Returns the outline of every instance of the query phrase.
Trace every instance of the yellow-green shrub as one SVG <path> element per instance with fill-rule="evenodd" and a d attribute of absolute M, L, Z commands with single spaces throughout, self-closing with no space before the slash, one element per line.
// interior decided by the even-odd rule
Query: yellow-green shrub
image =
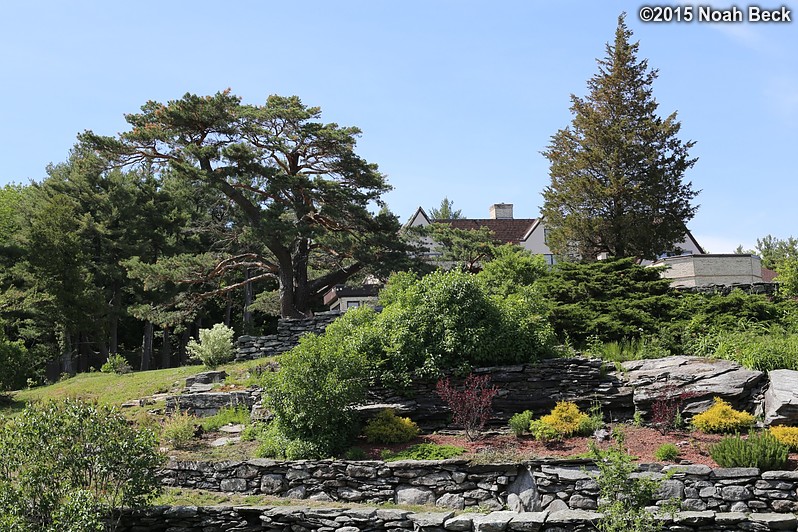
<path fill-rule="evenodd" d="M 398 417 L 392 409 L 384 409 L 366 424 L 363 433 L 369 443 L 375 443 L 389 444 L 396 443 L 405 443 L 416 437 L 419 433 L 419 428 L 417 424 L 408 418 Z"/>
<path fill-rule="evenodd" d="M 771 434 L 781 443 L 789 447 L 793 451 L 798 451 L 798 427 L 778 426 L 771 426 L 770 429 Z"/>
<path fill-rule="evenodd" d="M 692 424 L 696 429 L 706 433 L 725 433 L 738 431 L 750 428 L 754 425 L 754 417 L 749 413 L 736 410 L 732 408 L 730 404 L 719 397 L 715 397 L 713 405 L 705 411 L 693 417 Z"/>
<path fill-rule="evenodd" d="M 561 401 L 557 403 L 551 413 L 531 422 L 530 425 L 530 431 L 535 438 L 543 440 L 568 437 L 577 434 L 583 434 L 592 430 L 591 417 L 580 411 L 577 405 L 572 402 Z"/>

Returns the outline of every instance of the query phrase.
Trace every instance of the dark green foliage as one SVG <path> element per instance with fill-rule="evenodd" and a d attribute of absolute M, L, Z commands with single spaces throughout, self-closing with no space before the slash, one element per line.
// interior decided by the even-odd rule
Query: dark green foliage
<path fill-rule="evenodd" d="M 284 429 L 278 420 L 271 423 L 258 433 L 256 439 L 260 444 L 255 453 L 257 457 L 270 458 L 289 460 L 320 459 L 329 458 L 331 454 L 327 443 L 292 437 L 287 436 L 293 431 Z"/>
<path fill-rule="evenodd" d="M 658 105 L 652 94 L 652 86 L 658 71 L 649 69 L 647 60 L 637 60 L 638 44 L 629 42 L 632 34 L 620 15 L 614 41 L 606 46 L 606 57 L 598 61 L 600 71 L 588 81 L 589 94 L 584 98 L 571 95 L 573 119 L 570 126 L 557 132 L 544 153 L 550 163 L 551 184 L 544 190 L 544 204 L 541 211 L 546 220 L 549 247 L 560 256 L 576 255 L 591 260 L 604 251 L 615 257 L 638 257 L 652 259 L 681 242 L 685 234 L 685 225 L 694 215 L 697 208 L 689 203 L 697 195 L 691 184 L 682 182 L 683 175 L 697 162 L 687 154 L 694 143 L 678 140 L 680 125 L 674 113 L 663 119 L 657 115 Z"/>
<path fill-rule="evenodd" d="M 356 431 L 353 407 L 364 400 L 367 385 L 369 344 L 373 342 L 369 325 L 374 320 L 374 310 L 365 307 L 351 310 L 328 326 L 324 334 L 303 336 L 298 346 L 281 356 L 279 372 L 263 374 L 263 402 L 275 416 L 274 429 L 287 439 L 311 443 L 315 454 L 331 456 L 345 449 Z"/>
<path fill-rule="evenodd" d="M 726 437 L 709 449 L 710 455 L 715 462 L 722 467 L 755 467 L 763 471 L 784 469 L 789 453 L 789 448 L 780 442 L 769 432 L 749 433 L 747 440 L 738 435 Z"/>
<path fill-rule="evenodd" d="M 269 96 L 264 105 L 247 105 L 227 90 L 210 96 L 187 95 L 164 104 L 149 100 L 138 113 L 125 115 L 131 129 L 112 139 L 85 132 L 80 138 L 93 148 L 124 165 L 150 164 L 166 167 L 175 178 L 202 191 L 220 191 L 227 199 L 226 209 L 232 209 L 229 241 L 237 243 L 216 261 L 214 268 L 202 270 L 199 279 L 219 278 L 238 270 L 240 283 L 246 270 L 253 279 L 268 279 L 279 285 L 280 309 L 282 317 L 299 317 L 308 312 L 322 293 L 368 267 L 382 274 L 405 262 L 407 246 L 396 235 L 400 227 L 397 217 L 384 210 L 374 215 L 369 209 L 375 204 L 382 206 L 380 196 L 391 188 L 377 167 L 354 152 L 360 129 L 321 122 L 321 109 L 304 105 L 298 97 Z M 239 286 L 237 282 L 220 286 L 216 294 L 223 294 Z"/>
<path fill-rule="evenodd" d="M 448 445 L 440 445 L 432 443 L 417 444 L 402 451 L 394 452 L 387 450 L 383 451 L 381 455 L 384 461 L 415 460 L 443 460 L 456 457 L 462 455 L 466 450 L 460 447 Z"/>
<path fill-rule="evenodd" d="M 154 434 L 147 430 L 136 430 L 117 410 L 72 400 L 29 407 L 12 420 L 0 420 L 0 488 L 0 523 L 14 523 L 18 528 L 4 528 L 4 530 L 37 531 L 98 531 L 103 529 L 100 520 L 116 508 L 143 506 L 161 489 L 155 471 L 162 461 Z"/>
<path fill-rule="evenodd" d="M 26 380 L 31 373 L 30 369 L 31 358 L 22 340 L 12 341 L 7 339 L 0 328 L 0 392 L 8 390 L 14 390 L 23 388 L 26 384 Z"/>
<path fill-rule="evenodd" d="M 467 273 L 455 271 L 436 271 L 419 279 L 407 274 L 393 276 L 380 297 L 385 309 L 376 317 L 375 325 L 381 345 L 378 359 L 372 359 L 377 368 L 377 375 L 383 383 L 403 386 L 414 373 L 429 376 L 438 376 L 442 369 L 459 367 L 463 365 L 497 365 L 533 361 L 550 353 L 553 339 L 550 328 L 545 318 L 545 308 L 536 294 L 528 290 L 505 298 L 488 296 L 478 279 Z"/>
<path fill-rule="evenodd" d="M 479 271 L 482 263 L 486 262 L 491 259 L 496 241 L 495 236 L 486 226 L 478 229 L 462 229 L 454 227 L 446 223 L 437 223 L 421 228 L 415 228 L 411 233 L 417 233 L 423 237 L 429 237 L 434 243 L 429 251 L 440 254 L 435 259 L 447 267 L 453 266 L 472 273 Z"/>
<path fill-rule="evenodd" d="M 369 443 L 393 444 L 409 442 L 419 434 L 419 428 L 417 424 L 413 422 L 408 418 L 399 417 L 392 409 L 384 409 L 369 421 L 363 431 L 363 434 Z"/>
<path fill-rule="evenodd" d="M 626 340 L 656 333 L 663 324 L 669 321 L 678 301 L 670 290 L 670 281 L 661 278 L 658 269 L 638 266 L 633 259 L 617 259 L 584 264 L 563 262 L 556 265 L 550 274 L 539 281 L 539 289 L 551 302 L 551 321 L 558 336 L 563 341 L 568 338 L 580 345 L 592 335 L 604 342 Z"/>

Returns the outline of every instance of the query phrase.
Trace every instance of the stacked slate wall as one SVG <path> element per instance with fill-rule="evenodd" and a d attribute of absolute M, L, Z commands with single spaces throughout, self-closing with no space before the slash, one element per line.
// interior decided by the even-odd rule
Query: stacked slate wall
<path fill-rule="evenodd" d="M 456 509 L 480 507 L 497 510 L 507 507 L 526 511 L 593 510 L 597 508 L 598 487 L 594 479 L 598 472 L 589 460 L 539 460 L 520 463 L 474 464 L 464 460 L 418 461 L 282 461 L 255 459 L 236 462 L 170 462 L 162 471 L 162 483 L 167 486 L 215 491 L 266 495 L 327 502 L 368 503 L 427 504 Z M 665 479 L 656 504 L 664 504 L 674 498 L 680 501 L 681 509 L 687 511 L 743 512 L 798 512 L 798 471 L 780 471 L 762 472 L 755 468 L 712 468 L 702 465 L 671 466 L 640 465 L 638 474 Z"/>
<path fill-rule="evenodd" d="M 341 315 L 336 311 L 318 313 L 312 317 L 303 319 L 279 319 L 277 327 L 277 334 L 264 336 L 240 336 L 237 343 L 236 361 L 247 360 L 277 355 L 289 350 L 297 345 L 301 336 L 308 333 L 321 334 L 332 321 Z"/>

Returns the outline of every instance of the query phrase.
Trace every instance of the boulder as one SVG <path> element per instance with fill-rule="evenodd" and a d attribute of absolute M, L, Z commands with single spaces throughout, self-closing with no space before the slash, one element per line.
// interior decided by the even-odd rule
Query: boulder
<path fill-rule="evenodd" d="M 780 369 L 768 372 L 770 383 L 764 395 L 764 420 L 766 425 L 798 425 L 798 371 Z"/>
<path fill-rule="evenodd" d="M 766 380 L 763 372 L 746 369 L 732 361 L 699 357 L 675 356 L 658 359 L 631 361 L 623 363 L 627 385 L 634 389 L 633 399 L 636 410 L 646 414 L 650 409 L 653 402 L 664 395 L 673 394 L 674 389 L 695 394 L 685 401 L 684 412 L 688 414 L 699 413 L 708 407 L 715 396 L 721 397 L 739 409 L 750 410 L 750 401 Z"/>

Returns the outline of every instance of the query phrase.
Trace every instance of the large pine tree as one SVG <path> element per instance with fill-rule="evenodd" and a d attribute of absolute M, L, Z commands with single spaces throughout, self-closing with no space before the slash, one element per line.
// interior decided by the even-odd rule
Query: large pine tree
<path fill-rule="evenodd" d="M 571 95 L 573 119 L 570 126 L 558 131 L 543 154 L 549 159 L 551 184 L 545 189 L 542 213 L 546 218 L 548 245 L 555 253 L 591 259 L 604 252 L 616 257 L 652 258 L 663 252 L 672 250 L 685 236 L 687 224 L 698 208 L 690 203 L 697 193 L 682 177 L 696 162 L 688 153 L 694 141 L 683 142 L 676 137 L 681 127 L 674 113 L 663 119 L 656 114 L 658 105 L 652 94 L 652 84 L 659 72 L 648 69 L 648 60 L 637 60 L 638 42 L 630 43 L 631 32 L 626 25 L 624 13 L 619 17 L 614 42 L 606 46 L 606 58 L 597 60 L 599 72 L 588 81 L 589 94 L 584 98 Z"/>

